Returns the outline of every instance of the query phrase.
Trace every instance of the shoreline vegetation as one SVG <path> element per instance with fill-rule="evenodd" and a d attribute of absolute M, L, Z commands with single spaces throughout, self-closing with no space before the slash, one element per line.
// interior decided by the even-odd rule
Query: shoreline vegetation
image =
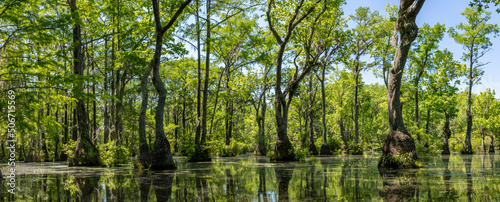
<path fill-rule="evenodd" d="M 374 151 L 381 152 L 376 165 L 381 169 L 410 170 L 422 167 L 422 156 L 454 153 L 469 154 L 495 153 L 500 135 L 500 101 L 491 87 L 475 95 L 472 91 L 485 73 L 482 69 L 489 63 L 482 58 L 494 47 L 491 38 L 499 36 L 499 26 L 491 21 L 492 13 L 487 10 L 491 6 L 499 7 L 498 1 L 475 0 L 461 13 L 465 21 L 455 25 L 423 23 L 419 28 L 415 22 L 421 9 L 426 9 L 424 0 L 402 0 L 399 5 L 387 4 L 384 13 L 361 6 L 352 13 L 344 13 L 345 0 L 301 0 L 297 1 L 169 0 L 134 1 L 130 0 L 70 0 L 64 3 L 52 0 L 11 1 L 0 3 L 0 92 L 15 92 L 15 98 L 0 96 L 0 124 L 7 126 L 15 118 L 15 126 L 0 129 L 0 141 L 8 142 L 15 130 L 16 143 L 14 147 L 4 144 L 0 148 L 1 163 L 7 163 L 13 152 L 17 162 L 67 162 L 69 167 L 94 166 L 115 167 L 132 162 L 134 168 L 145 172 L 178 169 L 173 157 L 183 156 L 190 162 L 217 162 L 219 157 L 234 157 L 251 152 L 259 156 L 268 156 L 271 162 L 301 162 L 309 156 L 317 157 L 347 155 L 361 156 Z M 463 47 L 460 60 L 449 50 L 439 46 L 446 35 Z M 370 73 L 385 83 L 366 84 L 362 78 Z M 288 175 L 286 171 L 276 169 L 275 176 Z M 284 177 L 276 183 L 288 184 L 291 179 Z M 86 179 L 74 179 L 82 183 L 97 183 Z M 459 89 L 460 84 L 465 82 L 467 88 Z M 173 179 L 161 179 L 170 184 Z"/>

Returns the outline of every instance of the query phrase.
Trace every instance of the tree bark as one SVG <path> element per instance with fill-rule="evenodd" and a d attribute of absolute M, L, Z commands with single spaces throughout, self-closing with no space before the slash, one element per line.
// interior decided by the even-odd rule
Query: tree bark
<path fill-rule="evenodd" d="M 327 137 L 326 118 L 326 101 L 325 84 L 326 64 L 324 64 L 322 68 L 320 83 L 321 83 L 322 103 L 322 125 L 323 131 L 322 129 L 323 145 L 322 143 L 320 154 L 323 155 L 329 155 L 332 153 L 329 146 L 327 142 Z"/>
<path fill-rule="evenodd" d="M 355 72 L 355 89 L 354 100 L 355 112 L 354 117 L 355 127 L 355 131 L 354 146 L 356 147 L 360 146 L 358 145 L 359 143 L 359 107 L 358 94 L 359 84 L 359 75 L 360 71 L 359 67 L 356 67 Z M 359 65 L 359 61 L 358 60 L 357 65 Z"/>
<path fill-rule="evenodd" d="M 268 71 L 269 70 L 265 69 L 264 77 L 264 81 L 262 87 L 263 91 L 260 96 L 256 110 L 256 114 L 258 127 L 258 138 L 259 138 L 257 147 L 256 151 L 256 155 L 266 155 L 267 153 L 267 149 L 265 145 L 264 139 L 265 131 L 265 121 L 267 104 L 266 101 L 266 94 L 268 86 L 267 85 L 267 75 Z M 259 115 L 259 110 L 261 111 Z"/>
<path fill-rule="evenodd" d="M 211 1 L 207 0 L 207 22 L 206 43 L 206 55 L 204 83 L 203 95 L 202 110 L 202 131 L 200 139 L 199 151 L 203 152 L 204 153 L 208 153 L 208 149 L 201 149 L 201 145 L 204 145 L 206 141 L 207 135 L 207 115 L 208 111 L 207 107 L 208 103 L 208 90 L 209 86 L 210 66 L 210 42 L 211 38 L 210 33 L 211 35 L 210 24 L 210 7 Z"/>
<path fill-rule="evenodd" d="M 450 116 L 449 114 L 445 112 L 445 116 L 446 120 L 444 125 L 443 128 L 442 132 L 443 138 L 443 145 L 442 150 L 443 148 L 442 154 L 450 154 L 448 139 L 451 137 L 450 123 L 449 118 L 450 120 Z"/>
<path fill-rule="evenodd" d="M 233 123 L 233 116 L 234 114 L 233 103 L 230 97 L 228 102 L 227 100 L 226 103 L 226 107 L 225 111 L 226 115 L 225 122 L 225 144 L 228 145 L 229 145 L 232 137 Z M 231 90 L 229 86 L 230 76 L 230 71 L 229 66 L 226 71 L 226 77 L 225 86 L 227 93 L 228 96 L 230 96 L 231 92 Z M 234 154 L 232 155 L 236 155 L 238 154 Z"/>
<path fill-rule="evenodd" d="M 152 59 L 147 67 L 144 72 L 141 79 L 141 98 L 142 96 L 141 107 L 139 117 L 139 148 L 136 165 L 138 167 L 148 168 L 151 164 L 152 159 L 151 158 L 151 154 L 149 146 L 146 137 L 146 115 L 148 104 L 148 90 L 147 86 L 149 77 L 154 64 Z"/>
<path fill-rule="evenodd" d="M 272 159 L 276 160 L 291 161 L 296 160 L 294 149 L 287 135 L 288 115 L 289 105 L 299 84 L 302 80 L 312 69 L 315 65 L 308 64 L 310 61 L 306 58 L 303 71 L 299 76 L 298 72 L 295 72 L 292 79 L 288 83 L 284 92 L 282 90 L 282 67 L 283 57 L 287 43 L 288 43 L 294 29 L 303 20 L 314 10 L 315 6 L 310 8 L 299 15 L 299 11 L 305 1 L 301 0 L 297 6 L 290 21 L 288 23 L 285 36 L 282 39 L 281 37 L 273 26 L 271 15 L 271 10 L 273 7 L 273 1 L 269 2 L 266 14 L 269 28 L 279 46 L 279 48 L 276 59 L 276 71 L 275 94 L 275 107 L 276 129 L 276 142 Z"/>
<path fill-rule="evenodd" d="M 265 90 L 263 93 L 263 99 L 261 103 L 261 111 L 260 116 L 257 112 L 258 131 L 258 136 L 259 140 L 258 141 L 258 145 L 256 151 L 257 151 L 257 155 L 266 155 L 267 153 L 267 149 L 265 145 L 264 139 L 265 131 L 265 120 L 267 104 L 265 101 L 266 100 L 265 95 Z"/>
<path fill-rule="evenodd" d="M 99 165 L 99 152 L 90 139 L 89 134 L 89 124 L 87 111 L 85 107 L 85 101 L 81 94 L 83 94 L 83 82 L 76 82 L 74 86 L 74 95 L 77 100 L 76 113 L 75 117 L 77 117 L 78 133 L 74 159 L 69 159 L 69 165 L 82 166 L 92 166 Z M 84 70 L 84 56 L 82 50 L 82 41 L 80 19 L 77 12 L 78 8 L 77 7 L 76 0 L 72 0 L 68 2 L 70 6 L 70 10 L 74 18 L 73 31 L 73 46 L 74 44 L 73 56 L 74 74 L 78 76 L 83 76 Z"/>
<path fill-rule="evenodd" d="M 190 161 L 209 161 L 211 160 L 209 152 L 205 145 L 207 133 L 207 108 L 208 94 L 209 74 L 210 62 L 209 64 L 210 54 L 210 1 L 207 1 L 207 27 L 206 50 L 206 57 L 204 83 L 203 96 L 203 100 L 202 104 L 200 99 L 201 95 L 201 77 L 200 79 L 201 71 L 200 41 L 199 16 L 198 14 L 196 20 L 197 18 L 198 50 L 198 72 L 197 95 L 197 121 L 195 139 L 195 153 L 191 156 Z M 198 10 L 198 0 L 196 6 Z"/>
<path fill-rule="evenodd" d="M 314 113 L 313 108 L 315 101 L 315 94 L 316 94 L 313 90 L 312 83 L 313 77 L 311 74 L 309 84 L 309 92 L 310 104 L 308 108 L 308 112 L 309 130 L 309 152 L 313 155 L 317 155 L 318 153 L 315 145 L 314 136 L 314 129 L 313 125 Z"/>
<path fill-rule="evenodd" d="M 473 64 L 474 66 L 473 59 L 473 47 L 474 49 L 473 45 L 470 49 L 470 54 L 469 62 L 470 60 L 469 69 L 469 81 L 467 109 L 466 113 L 467 117 L 467 127 L 466 136 L 464 142 L 463 148 L 461 152 L 461 153 L 466 154 L 472 154 L 473 152 L 471 142 L 472 124 L 473 126 L 472 119 L 473 119 L 471 110 L 472 98 L 471 98 L 473 82 Z"/>
<path fill-rule="evenodd" d="M 411 45 L 418 35 L 418 28 L 415 22 L 416 17 L 425 1 L 426 0 L 401 0 L 398 19 L 395 26 L 395 30 L 399 33 L 400 43 L 395 55 L 393 66 L 390 70 L 390 75 L 388 89 L 388 105 L 389 127 L 389 133 L 384 142 L 382 157 L 389 155 L 393 158 L 400 154 L 405 154 L 409 153 L 414 160 L 418 159 L 414 140 L 409 133 L 406 128 L 403 121 L 400 97 L 400 92 L 401 84 L 404 68 Z M 393 167 L 395 166 L 385 162 L 381 159 L 379 163 L 379 168 Z"/>
<path fill-rule="evenodd" d="M 109 138 L 109 121 L 108 104 L 108 99 L 104 99 L 104 142 L 105 144 L 108 142 Z M 108 67 L 108 45 L 107 47 L 108 41 L 106 37 L 105 42 L 105 56 L 104 79 L 104 92 L 106 96 L 108 93 L 108 83 L 107 79 L 108 73 L 107 71 Z"/>
<path fill-rule="evenodd" d="M 490 142 L 489 151 L 487 152 L 491 153 L 495 153 L 494 144 L 494 138 L 493 134 L 490 134 L 491 141 Z"/>
<path fill-rule="evenodd" d="M 153 84 L 158 94 L 158 99 L 155 114 L 155 139 L 154 148 L 152 155 L 151 169 L 158 170 L 171 169 L 175 169 L 176 167 L 175 163 L 174 163 L 169 142 L 165 135 L 164 128 L 164 117 L 166 96 L 167 92 L 164 85 L 165 85 L 160 77 L 159 71 L 160 67 L 160 62 L 164 33 L 170 28 L 190 2 L 192 0 L 187 0 L 183 2 L 169 22 L 165 27 L 162 27 L 160 17 L 159 0 L 152 0 L 154 17 L 155 21 L 156 39 L 155 52 L 151 64 L 153 71 L 153 79 L 152 77 Z"/>

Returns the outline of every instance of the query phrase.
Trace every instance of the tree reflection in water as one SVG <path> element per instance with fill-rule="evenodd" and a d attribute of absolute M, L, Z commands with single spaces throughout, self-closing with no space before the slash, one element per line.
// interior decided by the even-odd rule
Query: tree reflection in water
<path fill-rule="evenodd" d="M 139 187 L 140 194 L 140 198 L 141 202 L 146 202 L 148 201 L 149 193 L 152 181 L 151 178 L 150 174 L 148 170 L 140 170 L 138 174 L 136 179 L 138 183 Z"/>
<path fill-rule="evenodd" d="M 386 201 L 406 201 L 414 198 L 415 196 L 417 186 L 416 185 L 416 181 L 417 179 L 414 171 L 389 170 L 381 169 L 380 168 L 379 172 L 383 182 L 383 189 L 379 192 L 381 197 Z"/>
<path fill-rule="evenodd" d="M 135 170 L 132 165 L 113 168 L 89 167 L 81 168 L 67 167 L 65 163 L 19 163 L 16 175 L 16 196 L 6 192 L 8 178 L 4 178 L 1 186 L 0 201 L 187 201 L 263 201 L 387 201 L 409 200 L 418 201 L 500 201 L 500 169 L 494 153 L 483 155 L 478 154 L 465 156 L 455 153 L 444 156 L 421 156 L 423 168 L 398 172 L 379 172 L 377 165 L 379 154 L 368 153 L 362 156 L 340 155 L 308 158 L 304 161 L 283 163 L 270 163 L 268 157 L 257 157 L 253 155 L 244 155 L 228 158 L 214 158 L 213 162 L 191 163 L 182 158 L 176 158 L 178 170 L 156 172 L 145 170 Z"/>
<path fill-rule="evenodd" d="M 474 193 L 473 188 L 472 173 L 471 169 L 472 165 L 472 159 L 473 155 L 461 155 L 461 157 L 464 163 L 466 172 L 467 180 L 467 190 L 466 188 L 467 193 L 467 197 L 468 201 L 472 201 L 472 196 Z"/>
<path fill-rule="evenodd" d="M 274 169 L 275 171 L 276 179 L 278 187 L 278 201 L 289 201 L 289 183 L 292 178 L 293 172 L 291 169 L 282 167 L 275 167 Z"/>

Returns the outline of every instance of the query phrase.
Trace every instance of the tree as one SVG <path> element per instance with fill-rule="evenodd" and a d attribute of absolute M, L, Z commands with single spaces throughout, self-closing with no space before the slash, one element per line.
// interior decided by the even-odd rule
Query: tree
<path fill-rule="evenodd" d="M 437 50 L 434 55 L 430 58 L 429 62 L 435 66 L 434 71 L 428 71 L 427 79 L 425 79 L 423 83 L 427 90 L 428 96 L 424 103 L 428 109 L 444 114 L 445 120 L 442 130 L 443 141 L 442 154 L 450 154 L 449 143 L 448 141 L 451 136 L 450 119 L 456 117 L 458 111 L 457 104 L 457 95 L 458 88 L 455 86 L 460 83 L 456 79 L 464 75 L 465 68 L 456 61 L 453 60 L 453 55 L 450 51 L 446 50 Z"/>
<path fill-rule="evenodd" d="M 169 142 L 165 135 L 164 128 L 164 115 L 166 96 L 167 93 L 163 82 L 159 75 L 160 66 L 160 62 L 163 43 L 163 38 L 165 34 L 174 24 L 183 11 L 189 4 L 192 0 L 186 0 L 180 5 L 166 25 L 162 27 L 160 15 L 159 0 L 152 0 L 155 26 L 155 43 L 154 55 L 148 66 L 142 79 L 147 78 L 150 70 L 153 70 L 153 78 L 152 78 L 154 86 L 158 94 L 158 98 L 155 116 L 155 140 L 154 149 L 152 153 L 151 168 L 156 170 L 171 169 L 175 169 L 176 167 L 173 160 Z M 140 137 L 140 149 L 143 149 L 142 157 L 137 159 L 142 166 L 148 166 L 148 156 L 143 156 L 148 153 L 144 144 L 145 135 Z M 143 89 L 143 95 L 146 95 L 146 98 L 143 98 L 143 103 L 141 107 L 141 117 L 143 112 L 143 107 L 147 107 L 147 103 L 144 105 L 144 99 L 147 99 L 147 93 L 145 94 Z M 146 84 L 142 83 L 141 86 L 141 90 Z"/>
<path fill-rule="evenodd" d="M 488 152 L 484 140 L 486 136 L 490 136 L 491 140 L 490 145 L 490 149 L 493 145 L 493 141 L 494 139 L 492 134 L 498 127 L 498 116 L 499 116 L 498 112 L 500 111 L 498 108 L 498 100 L 495 99 L 495 91 L 488 88 L 485 92 L 481 92 L 477 97 L 477 104 L 473 106 L 473 110 L 477 117 L 477 123 L 479 126 L 480 130 L 479 132 L 481 136 L 481 142 L 480 153 Z"/>
<path fill-rule="evenodd" d="M 471 94 L 472 96 L 472 87 L 479 82 L 481 77 L 484 73 L 481 68 L 489 63 L 481 63 L 479 60 L 489 51 L 492 44 L 490 40 L 489 35 L 497 36 L 500 31 L 497 25 L 487 24 L 487 22 L 491 17 L 491 13 L 483 10 L 479 10 L 475 7 L 471 8 L 467 8 L 462 14 L 467 18 L 467 24 L 461 23 L 455 27 L 451 27 L 448 31 L 449 35 L 458 43 L 462 45 L 465 51 L 462 56 L 462 60 L 468 63 L 469 74 L 468 77 L 468 92 L 467 121 L 467 132 L 462 153 L 469 154 L 473 153 L 471 142 L 472 127 L 473 123 L 472 121 L 473 117 L 471 109 L 472 101 Z M 460 29 L 462 33 L 458 33 Z"/>
<path fill-rule="evenodd" d="M 352 150 L 356 154 L 362 154 L 362 150 L 359 145 L 359 112 L 360 102 L 358 97 L 359 85 L 359 78 L 361 71 L 371 68 L 375 64 L 369 64 L 361 61 L 361 57 L 368 54 L 370 49 L 372 48 L 378 37 L 378 33 L 372 27 L 376 26 L 381 20 L 381 18 L 377 11 L 371 12 L 368 7 L 360 7 L 356 10 L 356 14 L 350 16 L 356 24 L 357 26 L 352 30 L 353 34 L 353 40 L 351 44 L 349 44 L 351 55 L 355 57 L 348 62 L 348 66 L 350 66 L 355 79 L 354 94 L 354 131 L 355 135 L 354 140 L 354 148 L 360 148 Z"/>
<path fill-rule="evenodd" d="M 295 65 L 296 69 L 292 77 L 285 86 L 284 90 L 282 89 L 283 77 L 282 79 L 283 57 L 286 49 L 296 27 L 310 15 L 313 14 L 314 16 L 309 17 L 310 23 L 310 34 L 308 38 L 314 36 L 314 27 L 318 21 L 319 17 L 327 10 L 328 2 L 320 0 L 314 1 L 306 1 L 302 0 L 297 3 L 276 3 L 272 0 L 268 4 L 266 14 L 269 28 L 279 47 L 276 60 L 275 106 L 276 130 L 277 136 L 274 152 L 273 159 L 278 160 L 286 160 L 284 161 L 296 160 L 295 153 L 292 145 L 287 134 L 288 126 L 288 110 L 293 97 L 300 83 L 304 78 L 316 65 L 317 58 L 310 58 L 310 55 L 306 55 L 302 66 L 302 70 L 300 74 L 298 65 Z M 309 40 L 307 48 L 311 49 L 311 43 Z M 290 17 L 289 10 L 294 10 Z M 320 11 L 317 6 L 321 8 Z"/>
<path fill-rule="evenodd" d="M 388 167 L 399 167 L 399 165 L 395 165 L 383 160 L 386 157 L 393 158 L 398 155 L 408 155 L 414 160 L 418 159 L 414 141 L 404 125 L 402 114 L 402 109 L 400 99 L 400 92 L 401 84 L 404 68 L 411 45 L 418 35 L 418 28 L 415 22 L 416 17 L 426 0 L 402 0 L 400 3 L 398 18 L 395 25 L 395 31 L 397 33 L 400 40 L 399 45 L 396 51 L 393 66 L 389 71 L 388 94 L 389 133 L 384 142 L 382 157 L 378 165 L 378 166 L 383 168 Z"/>
<path fill-rule="evenodd" d="M 99 152 L 89 137 L 89 123 L 87 111 L 85 105 L 85 100 L 83 96 L 84 89 L 83 88 L 83 81 L 79 80 L 74 86 L 74 95 L 77 100 L 76 112 L 76 116 L 78 123 L 78 137 L 76 145 L 74 159 L 69 159 L 69 166 L 92 166 L 99 165 Z M 82 77 L 84 73 L 84 56 L 82 44 L 81 27 L 81 22 L 82 22 L 78 13 L 78 8 L 75 0 L 71 0 L 69 4 L 73 19 L 73 47 L 74 45 L 73 54 L 73 61 L 74 75 Z"/>
<path fill-rule="evenodd" d="M 415 47 L 410 54 L 410 66 L 409 73 L 413 76 L 413 80 L 415 112 L 415 122 L 418 129 L 420 127 L 419 108 L 419 95 L 420 81 L 425 75 L 426 70 L 428 71 L 429 68 L 433 67 L 432 60 L 431 60 L 435 52 L 438 48 L 438 43 L 443 37 L 445 30 L 445 26 L 441 24 L 437 24 L 432 27 L 431 28 L 429 24 L 425 23 L 419 30 L 419 37 L 414 45 Z"/>
<path fill-rule="evenodd" d="M 386 89 L 388 86 L 389 70 L 391 67 L 390 61 L 394 61 L 395 46 L 392 45 L 393 32 L 393 28 L 395 25 L 395 21 L 398 10 L 397 5 L 390 6 L 387 3 L 386 8 L 386 12 L 390 15 L 386 18 L 383 18 L 376 28 L 378 28 L 377 33 L 376 41 L 373 48 L 369 50 L 371 56 L 375 61 L 375 65 L 380 66 L 373 69 L 374 75 L 378 78 L 383 78 Z"/>
<path fill-rule="evenodd" d="M 477 6 L 479 10 L 482 10 L 484 7 L 485 9 L 489 8 L 489 4 L 494 3 L 495 6 L 499 6 L 500 4 L 500 0 L 472 0 L 472 2 L 470 2 L 470 7 L 478 5 Z M 498 13 L 500 13 L 500 8 L 497 8 L 496 11 Z"/>

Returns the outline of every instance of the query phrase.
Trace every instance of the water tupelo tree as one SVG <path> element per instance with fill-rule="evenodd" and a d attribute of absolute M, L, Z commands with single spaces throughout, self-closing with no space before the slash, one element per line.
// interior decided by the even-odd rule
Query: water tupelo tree
<path fill-rule="evenodd" d="M 411 155 L 412 160 L 417 160 L 418 158 L 414 140 L 405 127 L 402 115 L 402 110 L 400 98 L 400 93 L 401 83 L 405 65 L 412 42 L 415 40 L 418 34 L 418 28 L 415 22 L 416 17 L 426 0 L 401 0 L 397 21 L 395 25 L 395 30 L 399 36 L 399 47 L 397 48 L 392 68 L 389 70 L 388 97 L 389 134 L 385 139 L 381 158 L 378 165 L 379 168 L 398 168 L 399 166 L 393 163 L 388 163 L 396 161 L 383 161 L 388 158 L 394 158 L 398 155 Z M 397 41 L 393 44 L 396 45 Z"/>

